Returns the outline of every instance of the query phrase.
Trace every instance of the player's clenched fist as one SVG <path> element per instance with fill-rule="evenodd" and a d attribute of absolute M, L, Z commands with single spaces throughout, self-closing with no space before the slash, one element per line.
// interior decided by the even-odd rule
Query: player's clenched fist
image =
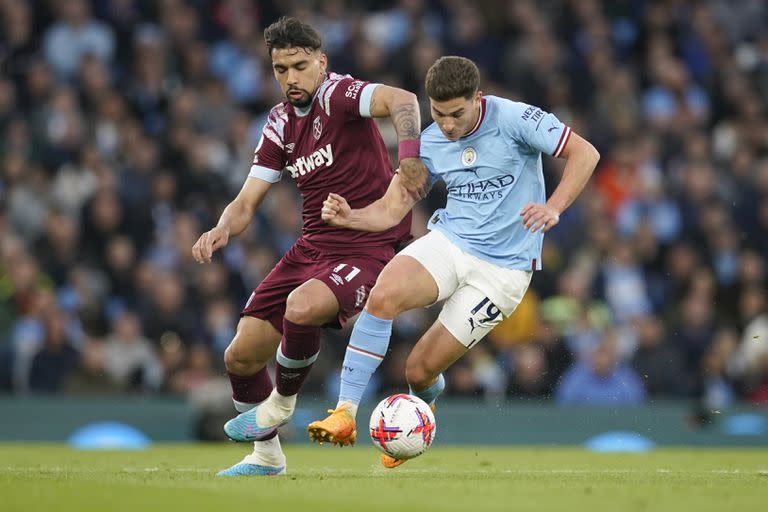
<path fill-rule="evenodd" d="M 349 220 L 351 209 L 347 202 L 343 197 L 336 194 L 330 193 L 324 202 L 321 212 L 321 217 L 324 222 L 332 226 L 345 227 Z"/>
<path fill-rule="evenodd" d="M 212 229 L 202 234 L 192 248 L 193 258 L 199 263 L 210 262 L 213 252 L 227 244 L 229 236 L 229 229 L 224 226 L 217 226 Z"/>

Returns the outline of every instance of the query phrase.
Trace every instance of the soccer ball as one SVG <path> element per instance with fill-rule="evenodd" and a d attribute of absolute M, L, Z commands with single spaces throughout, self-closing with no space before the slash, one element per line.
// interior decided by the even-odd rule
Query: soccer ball
<path fill-rule="evenodd" d="M 436 432 L 436 426 L 434 416 L 429 406 L 422 400 L 416 396 L 405 394 L 396 394 L 386 398 L 377 405 L 370 418 L 370 433 L 373 444 L 384 453 L 396 459 L 408 459 L 416 457 L 426 451 L 433 442 Z"/>

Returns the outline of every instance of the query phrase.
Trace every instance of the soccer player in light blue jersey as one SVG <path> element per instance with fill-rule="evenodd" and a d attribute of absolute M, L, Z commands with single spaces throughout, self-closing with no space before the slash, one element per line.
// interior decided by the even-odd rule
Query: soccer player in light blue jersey
<path fill-rule="evenodd" d="M 446 207 L 436 211 L 427 222 L 430 232 L 398 253 L 382 270 L 351 335 L 343 364 L 339 404 L 327 419 L 311 423 L 308 428 L 311 439 L 344 445 L 356 437 L 354 418 L 365 387 L 387 352 L 393 319 L 402 312 L 446 300 L 438 319 L 413 347 L 406 364 L 406 377 L 411 392 L 432 406 L 445 385 L 442 373 L 516 309 L 528 287 L 534 270 L 541 270 L 541 251 L 544 233 L 556 225 L 562 212 L 572 203 L 586 184 L 600 156 L 594 147 L 555 117 L 537 107 L 492 96 L 483 96 L 479 89 L 479 73 L 473 61 L 454 56 L 437 59 L 426 75 L 426 86 L 434 123 L 422 132 L 420 155 L 428 170 L 396 174 L 384 196 L 365 208 L 352 210 L 343 197 L 331 193 L 323 205 L 322 219 L 331 225 L 366 231 L 386 230 L 401 220 L 434 182 L 441 178 L 446 184 L 448 196 Z M 542 168 L 542 153 L 566 159 L 563 177 L 547 201 Z M 387 467 L 399 466 L 403 461 L 382 455 L 382 463 Z"/>

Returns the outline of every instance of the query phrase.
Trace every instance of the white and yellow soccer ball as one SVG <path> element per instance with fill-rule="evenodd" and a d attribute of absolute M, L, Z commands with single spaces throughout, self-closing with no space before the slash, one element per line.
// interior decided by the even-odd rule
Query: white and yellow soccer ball
<path fill-rule="evenodd" d="M 416 396 L 405 394 L 396 394 L 386 398 L 377 405 L 370 418 L 370 434 L 373 444 L 382 452 L 396 459 L 408 459 L 413 458 L 425 452 L 430 446 L 434 440 L 436 432 L 436 425 L 433 413 L 428 404 Z"/>

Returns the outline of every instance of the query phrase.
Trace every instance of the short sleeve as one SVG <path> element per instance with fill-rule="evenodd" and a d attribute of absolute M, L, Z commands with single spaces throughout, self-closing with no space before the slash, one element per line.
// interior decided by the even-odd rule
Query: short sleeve
<path fill-rule="evenodd" d="M 379 84 L 369 82 L 355 79 L 347 76 L 329 85 L 322 95 L 321 98 L 323 108 L 329 116 L 340 114 L 349 119 L 355 119 L 372 117 L 370 110 L 373 93 Z"/>
<path fill-rule="evenodd" d="M 287 115 L 281 105 L 271 111 L 263 128 L 261 137 L 255 149 L 253 164 L 248 175 L 250 177 L 257 178 L 272 183 L 280 181 L 282 170 L 285 166 L 286 160 L 283 141 L 285 124 L 287 120 Z"/>
<path fill-rule="evenodd" d="M 440 179 L 440 177 L 435 171 L 433 162 L 431 158 L 423 151 L 421 151 L 420 156 L 421 161 L 423 162 L 429 173 L 429 183 L 430 187 L 434 185 L 434 183 Z"/>
<path fill-rule="evenodd" d="M 506 127 L 511 137 L 525 144 L 534 150 L 556 157 L 560 156 L 571 135 L 571 128 L 564 124 L 553 114 L 534 106 L 523 103 L 509 102 L 503 112 L 503 123 Z"/>

